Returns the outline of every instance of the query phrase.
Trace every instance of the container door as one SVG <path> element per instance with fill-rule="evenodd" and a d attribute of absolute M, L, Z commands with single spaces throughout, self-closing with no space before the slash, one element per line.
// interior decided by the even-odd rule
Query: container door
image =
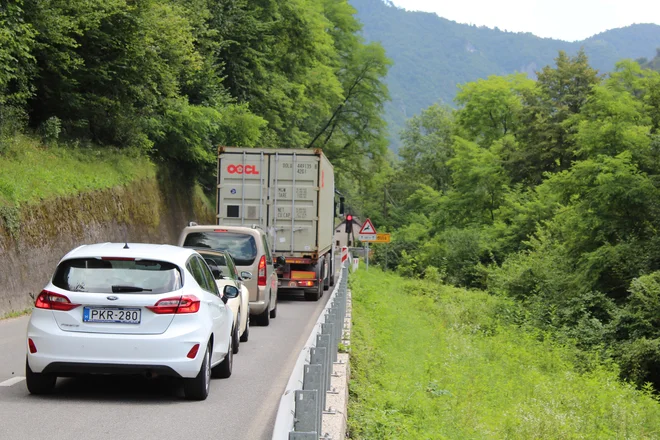
<path fill-rule="evenodd" d="M 277 253 L 295 254 L 299 256 L 313 256 L 317 253 L 318 247 L 316 234 L 318 218 L 318 205 L 319 157 L 310 152 L 310 154 L 288 153 L 275 153 L 270 156 L 270 178 L 271 182 L 270 221 L 269 228 L 273 241 L 273 251 Z"/>
<path fill-rule="evenodd" d="M 268 156 L 261 152 L 252 152 L 245 151 L 220 154 L 218 162 L 218 174 L 219 180 L 217 196 L 217 225 L 250 225 L 257 224 L 265 227 L 267 215 L 268 177 Z"/>

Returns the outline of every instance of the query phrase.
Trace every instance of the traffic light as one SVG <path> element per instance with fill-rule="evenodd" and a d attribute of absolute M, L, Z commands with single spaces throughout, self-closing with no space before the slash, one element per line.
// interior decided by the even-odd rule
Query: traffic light
<path fill-rule="evenodd" d="M 346 215 L 345 222 L 346 227 L 345 232 L 349 234 L 352 232 L 353 224 L 353 217 L 351 214 L 347 214 L 349 215 Z"/>

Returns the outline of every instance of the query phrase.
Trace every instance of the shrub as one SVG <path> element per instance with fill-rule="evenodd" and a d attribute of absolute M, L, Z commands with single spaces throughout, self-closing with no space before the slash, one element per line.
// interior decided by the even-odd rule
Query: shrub
<path fill-rule="evenodd" d="M 42 137 L 45 142 L 50 142 L 58 140 L 62 129 L 62 123 L 60 119 L 56 116 L 52 116 L 43 122 L 40 127 L 39 131 Z"/>

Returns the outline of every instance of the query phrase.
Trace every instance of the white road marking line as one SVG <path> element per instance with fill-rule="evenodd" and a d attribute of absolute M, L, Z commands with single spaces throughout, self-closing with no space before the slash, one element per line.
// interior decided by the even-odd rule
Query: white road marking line
<path fill-rule="evenodd" d="M 25 381 L 25 377 L 21 376 L 16 376 L 16 377 L 0 382 L 0 387 L 8 387 L 23 381 L 24 379 Z"/>

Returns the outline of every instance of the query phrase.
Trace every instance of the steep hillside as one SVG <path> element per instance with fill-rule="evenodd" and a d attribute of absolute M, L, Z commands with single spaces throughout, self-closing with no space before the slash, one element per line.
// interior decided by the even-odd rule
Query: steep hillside
<path fill-rule="evenodd" d="M 650 60 L 643 58 L 637 60 L 642 66 L 642 67 L 658 71 L 660 71 L 660 47 L 659 47 L 654 58 Z"/>
<path fill-rule="evenodd" d="M 406 119 L 437 102 L 442 102 L 452 105 L 456 90 L 456 85 L 492 75 L 501 75 L 516 72 L 525 72 L 534 77 L 535 71 L 551 63 L 561 49 L 573 55 L 583 46 L 593 67 L 602 72 L 610 71 L 617 61 L 624 58 L 652 57 L 660 43 L 660 25 L 642 24 L 605 32 L 576 43 L 537 37 L 529 33 L 515 33 L 457 23 L 440 17 L 432 13 L 406 11 L 387 4 L 382 0 L 349 0 L 357 10 L 357 16 L 363 24 L 363 34 L 368 41 L 380 41 L 394 64 L 386 80 L 393 100 L 386 107 L 386 119 L 389 125 L 394 149 L 398 149 L 398 134 Z"/>

